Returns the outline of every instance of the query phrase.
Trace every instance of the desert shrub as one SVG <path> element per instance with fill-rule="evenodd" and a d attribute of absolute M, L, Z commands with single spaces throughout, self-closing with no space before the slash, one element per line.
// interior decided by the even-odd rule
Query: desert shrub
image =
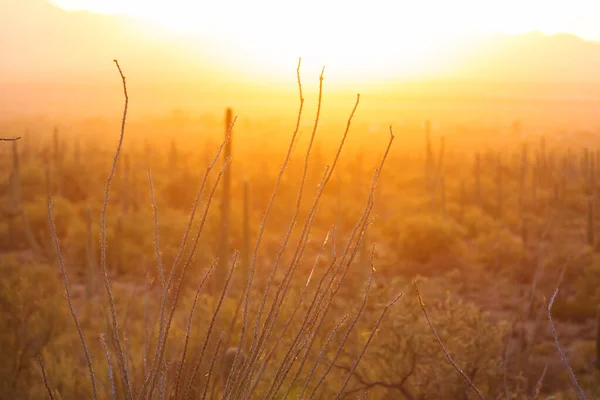
<path fill-rule="evenodd" d="M 389 226 L 387 232 L 391 239 L 393 247 L 396 249 L 398 258 L 421 263 L 426 263 L 434 259 L 440 259 L 455 260 L 460 258 L 464 251 L 464 242 L 465 232 L 464 228 L 452 220 L 433 215 L 420 215 L 418 216 L 409 217 L 398 225 Z"/>
<path fill-rule="evenodd" d="M 2 278 L 0 282 L 0 324 L 3 328 L 0 337 L 0 374 L 3 383 L 0 387 L 0 398 L 26 399 L 31 391 L 41 382 L 40 372 L 36 357 L 54 344 L 64 330 L 72 328 L 68 324 L 62 296 L 61 282 L 56 270 L 46 265 L 24 263 L 15 257 L 3 256 L 0 271 Z M 37 388 L 36 393 L 43 395 Z"/>
<path fill-rule="evenodd" d="M 391 309 L 381 325 L 351 380 L 346 392 L 360 394 L 372 384 L 371 395 L 375 398 L 409 398 L 430 399 L 463 397 L 467 386 L 463 379 L 447 361 L 429 326 L 426 321 L 413 290 L 407 287 L 400 307 Z M 475 305 L 448 294 L 444 298 L 426 300 L 429 315 L 441 339 L 456 363 L 473 381 L 483 393 L 492 398 L 503 393 L 503 367 L 502 358 L 503 338 L 509 328 L 504 324 L 498 324 Z M 343 381 L 363 345 L 369 336 L 381 309 L 389 298 L 390 289 L 386 285 L 376 287 L 358 327 L 354 331 L 335 364 L 333 381 Z M 323 388 L 322 398 L 332 398 L 337 388 Z M 336 352 L 331 350 L 328 354 L 330 362 Z"/>
<path fill-rule="evenodd" d="M 523 247 L 521 239 L 506 229 L 499 228 L 493 231 L 479 234 L 472 242 L 472 246 L 475 250 L 474 261 L 486 268 L 487 271 L 493 271 L 497 273 L 501 271 L 510 273 L 516 270 L 522 261 L 523 253 Z"/>
<path fill-rule="evenodd" d="M 489 234 L 497 230 L 498 223 L 491 215 L 476 207 L 469 207 L 465 209 L 461 223 L 466 231 L 466 236 L 469 238 L 473 238 L 482 235 Z"/>

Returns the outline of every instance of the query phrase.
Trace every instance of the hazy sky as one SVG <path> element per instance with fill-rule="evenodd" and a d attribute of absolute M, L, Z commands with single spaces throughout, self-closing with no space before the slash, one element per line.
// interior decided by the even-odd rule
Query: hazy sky
<path fill-rule="evenodd" d="M 250 68 L 255 67 L 268 74 L 277 71 L 288 71 L 300 55 L 317 69 L 324 65 L 337 76 L 368 72 L 370 76 L 392 72 L 408 77 L 425 76 L 455 60 L 473 33 L 520 33 L 539 31 L 549 34 L 569 33 L 600 42 L 600 0 L 370 0 L 366 1 L 342 0 L 116 0 L 52 0 L 67 9 L 81 9 L 105 13 L 118 13 L 141 18 L 161 25 L 174 34 L 196 34 L 214 43 L 225 53 L 234 54 L 228 63 L 239 63 L 240 59 Z"/>
<path fill-rule="evenodd" d="M 534 30 L 550 33 L 569 32 L 587 39 L 600 40 L 600 1 L 596 0 L 421 0 L 372 0 L 368 1 L 308 0 L 300 1 L 278 0 L 237 0 L 221 1 L 191 0 L 52 0 L 57 4 L 70 9 L 85 9 L 107 13 L 123 13 L 157 22 L 173 29 L 188 31 L 229 27 L 234 24 L 241 27 L 252 27 L 251 21 L 258 24 L 253 27 L 277 28 L 281 24 L 295 26 L 298 21 L 320 22 L 324 19 L 330 22 L 329 28 L 336 28 L 345 21 L 355 23 L 355 29 L 370 29 L 375 26 L 418 31 L 427 26 L 438 32 L 450 33 L 454 31 L 519 33 Z"/>

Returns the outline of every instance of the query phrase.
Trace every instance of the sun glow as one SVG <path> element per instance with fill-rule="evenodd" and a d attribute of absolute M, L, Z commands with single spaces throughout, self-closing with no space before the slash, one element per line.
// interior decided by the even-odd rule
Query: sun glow
<path fill-rule="evenodd" d="M 323 65 L 341 81 L 382 80 L 393 77 L 426 77 L 449 66 L 455 60 L 460 49 L 476 33 L 497 31 L 513 33 L 535 30 L 550 32 L 569 31 L 569 27 L 560 24 L 572 20 L 583 21 L 595 11 L 600 12 L 600 6 L 580 0 L 579 8 L 553 5 L 541 0 L 522 0 L 490 1 L 463 0 L 449 1 L 425 0 L 410 2 L 392 0 L 350 1 L 328 0 L 304 0 L 300 3 L 283 0 L 263 0 L 245 1 L 239 0 L 202 2 L 183 0 L 159 1 L 141 0 L 53 0 L 66 9 L 85 9 L 98 12 L 124 14 L 146 20 L 163 28 L 161 35 L 194 37 L 216 49 L 222 58 L 250 74 L 261 74 L 276 77 L 289 74 L 290 67 L 299 56 L 303 57 L 305 69 L 318 71 Z M 568 10 L 581 10 L 577 18 L 567 15 Z"/>
<path fill-rule="evenodd" d="M 260 73 L 276 77 L 282 74 L 289 75 L 290 66 L 302 56 L 305 73 L 326 66 L 328 71 L 342 81 L 390 76 L 406 76 L 425 75 L 447 58 L 463 33 L 449 27 L 439 14 L 431 15 L 426 7 L 412 6 L 410 18 L 395 14 L 387 1 L 372 1 L 368 3 L 308 0 L 292 5 L 285 1 L 272 0 L 213 2 L 172 1 L 168 3 L 134 0 L 116 2 L 87 0 L 85 9 L 107 13 L 120 13 L 141 18 L 161 26 L 168 35 L 194 37 L 213 44 L 224 58 L 237 64 L 250 74 Z M 56 2 L 66 8 L 81 8 L 83 2 L 63 0 Z"/>

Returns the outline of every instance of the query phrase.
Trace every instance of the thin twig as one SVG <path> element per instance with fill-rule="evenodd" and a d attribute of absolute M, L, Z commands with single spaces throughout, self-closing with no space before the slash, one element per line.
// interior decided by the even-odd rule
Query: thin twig
<path fill-rule="evenodd" d="M 83 347 L 91 381 L 94 400 L 98 400 L 95 377 L 91 361 L 91 357 L 85 340 L 84 334 L 78 320 L 72 304 L 67 276 L 63 258 L 54 222 L 52 198 L 49 195 L 48 212 L 51 231 L 58 257 L 58 259 L 65 287 L 65 291 L 68 304 L 71 315 L 74 321 Z"/>
<path fill-rule="evenodd" d="M 112 362 L 109 351 L 107 347 L 104 334 L 100 334 L 100 340 L 107 359 L 109 379 L 109 382 L 111 389 L 112 400 L 116 400 L 116 389 L 114 379 L 113 369 Z"/>
<path fill-rule="evenodd" d="M 415 286 L 419 302 L 424 315 L 435 337 L 443 351 L 447 359 L 457 372 L 461 375 L 471 388 L 475 389 L 474 390 L 481 399 L 485 400 L 485 398 L 478 388 L 475 386 L 471 380 L 454 361 L 447 350 L 432 323 L 426 310 L 425 305 L 421 296 L 417 282 L 413 279 L 414 286 Z"/>
<path fill-rule="evenodd" d="M 308 385 L 317 367 L 325 352 L 327 347 L 333 338 L 335 334 L 343 322 L 345 321 L 349 314 L 345 314 L 341 320 L 337 324 L 334 328 L 329 336 L 323 345 L 319 354 L 309 373 L 308 377 L 306 379 L 302 389 L 297 399 L 302 399 L 302 397 L 307 388 Z M 291 383 L 287 390 L 288 391 L 284 397 L 285 398 L 289 393 L 291 387 Z"/>
<path fill-rule="evenodd" d="M 352 322 L 346 331 L 344 336 L 339 345 L 336 353 L 333 359 L 328 367 L 321 377 L 312 391 L 310 397 L 312 397 L 316 391 L 324 381 L 327 376 L 333 367 L 335 363 L 342 351 L 343 347 L 361 315 L 363 311 L 366 306 L 372 283 L 374 275 L 375 269 L 373 263 L 374 251 L 374 247 L 371 257 L 371 270 L 368 281 L 366 287 L 365 292 L 362 303 Z"/>
<path fill-rule="evenodd" d="M 104 202 L 101 214 L 101 270 L 103 274 L 105 288 L 108 299 L 112 324 L 113 335 L 117 353 L 118 366 L 121 373 L 127 400 L 133 400 L 130 383 L 125 366 L 123 348 L 120 340 L 118 323 L 115 306 L 110 283 L 108 276 L 106 264 L 106 216 L 109 200 L 111 183 L 116 171 L 116 168 L 121 151 L 124 135 L 127 116 L 129 99 L 127 90 L 126 79 L 117 60 L 114 60 L 122 81 L 125 101 L 120 134 L 117 148 L 114 156 L 112 165 L 106 183 Z"/>
<path fill-rule="evenodd" d="M 274 202 L 279 190 L 283 174 L 288 164 L 299 130 L 304 104 L 300 72 L 301 62 L 301 57 L 298 62 L 297 71 L 297 79 L 299 90 L 300 103 L 295 128 L 283 162 L 276 179 L 274 188 L 265 211 L 258 233 L 252 256 L 244 298 L 243 320 L 247 322 L 249 306 L 249 299 L 253 284 L 254 274 L 256 267 L 258 253 L 268 218 L 270 215 Z M 238 379 L 238 374 L 242 372 L 242 378 L 246 366 L 250 366 L 250 355 L 242 365 L 237 361 L 241 360 L 236 353 L 231 371 L 224 390 L 224 398 L 227 399 L 242 386 L 242 379 Z M 243 323 L 238 346 L 239 350 L 243 348 L 247 327 Z M 229 384 L 233 382 L 237 382 L 235 387 L 231 388 Z"/>
<path fill-rule="evenodd" d="M 373 207 L 374 201 L 374 196 L 375 188 L 388 155 L 394 138 L 392 127 L 390 126 L 389 132 L 390 134 L 390 138 L 381 160 L 379 166 L 375 172 L 371 185 L 366 205 L 362 215 L 359 221 L 353 230 L 341 258 L 340 263 L 333 275 L 335 278 L 340 268 L 344 267 L 336 285 L 332 290 L 329 300 L 328 309 L 335 296 L 338 292 L 347 274 L 348 270 L 356 255 L 358 253 L 359 245 L 362 241 L 362 239 L 369 224 L 368 217 Z M 357 242 L 352 252 L 348 253 L 353 242 L 354 236 L 358 234 Z M 318 387 L 318 384 L 312 391 L 308 398 L 313 397 Z M 349 253 L 349 259 L 347 261 L 346 259 Z"/>
<path fill-rule="evenodd" d="M 561 270 L 556 288 L 547 307 L 548 318 L 550 326 L 555 342 L 558 351 L 560 356 L 568 371 L 571 382 L 576 390 L 580 400 L 585 400 L 586 398 L 585 394 L 580 386 L 561 346 L 559 340 L 551 314 L 551 309 L 556 298 L 568 267 L 570 263 L 574 259 L 579 257 L 584 252 L 586 247 L 584 246 L 576 256 L 567 259 Z"/>
<path fill-rule="evenodd" d="M 193 315 L 195 310 L 198 298 L 201 290 L 206 280 L 216 264 L 218 263 L 218 258 L 213 261 L 213 262 L 205 274 L 203 279 L 196 292 L 191 308 L 189 315 L 184 344 L 182 355 L 175 381 L 175 398 L 177 398 L 179 391 L 179 387 L 182 373 L 185 362 L 190 335 Z"/>
<path fill-rule="evenodd" d="M 364 400 L 369 397 L 370 391 L 368 390 L 364 392 L 364 394 L 357 400 Z"/>
<path fill-rule="evenodd" d="M 207 330 L 205 338 L 200 354 L 194 367 L 188 385 L 184 394 L 185 399 L 189 398 L 192 384 L 198 371 L 206 349 L 218 314 L 220 310 L 222 304 L 227 292 L 228 287 L 234 272 L 235 268 L 237 262 L 238 252 L 236 251 L 233 256 L 232 264 L 231 267 L 216 308 L 213 314 Z"/>
<path fill-rule="evenodd" d="M 50 400 L 54 400 L 54 398 L 49 381 L 48 380 L 44 364 L 43 359 L 41 355 L 38 355 L 38 361 L 40 365 L 42 375 L 44 382 L 45 387 L 48 393 Z"/>
<path fill-rule="evenodd" d="M 320 185 L 308 217 L 305 221 L 296 249 L 295 253 L 292 258 L 292 262 L 287 270 L 283 279 L 279 286 L 260 337 L 259 342 L 259 351 L 254 354 L 255 359 L 250 359 L 249 362 L 253 362 L 264 347 L 272 331 L 276 318 L 286 296 L 289 285 L 298 265 L 305 248 L 308 236 L 310 233 L 317 207 L 326 186 L 333 173 L 336 164 L 339 158 L 350 129 L 352 121 L 360 100 L 360 95 L 357 95 L 357 100 L 348 119 L 345 130 L 335 155 L 332 167 L 328 169 L 323 180 Z M 319 112 L 319 108 L 313 132 L 313 137 L 318 122 Z M 305 170 L 307 167 L 307 163 L 305 163 Z"/>
<path fill-rule="evenodd" d="M 144 300 L 144 308 L 143 312 L 144 322 L 144 379 L 147 379 L 148 375 L 148 367 L 149 345 L 149 288 L 148 275 L 146 270 L 146 288 Z"/>
<path fill-rule="evenodd" d="M 166 283 L 163 270 L 162 260 L 159 243 L 159 232 L 158 209 L 156 203 L 154 191 L 154 187 L 150 168 L 148 171 L 148 177 L 151 196 L 154 218 L 155 240 L 155 248 L 158 266 L 158 270 L 162 288 L 163 294 L 166 289 Z"/>
<path fill-rule="evenodd" d="M 223 174 L 228 165 L 228 160 L 220 171 L 209 194 L 204 212 L 202 216 L 188 256 L 184 264 L 173 295 L 172 304 L 168 314 L 168 318 L 165 322 L 166 325 L 159 328 L 159 340 L 157 344 L 152 366 L 160 366 L 165 349 L 168 336 L 175 310 L 178 304 L 180 294 L 186 272 L 193 259 L 199 240 L 201 234 L 209 212 L 213 197 Z M 216 162 L 216 158 L 211 165 L 206 171 L 195 201 L 186 232 L 182 241 L 182 246 L 185 245 L 186 237 L 191 229 L 191 225 L 200 195 L 203 191 L 204 186 L 209 172 Z M 153 392 L 155 384 L 155 371 L 158 371 L 157 367 L 152 367 L 150 375 L 143 384 L 139 397 L 140 398 L 148 386 L 149 388 L 149 396 Z M 176 260 L 170 274 L 165 295 L 161 300 L 161 313 L 163 313 L 166 306 L 166 295 L 170 290 L 174 277 L 175 268 L 177 264 Z M 218 153 L 219 155 L 222 148 L 222 145 Z M 179 252 L 184 252 L 181 247 Z M 233 127 L 233 122 L 230 131 Z"/>
<path fill-rule="evenodd" d="M 224 336 L 224 332 L 222 332 L 215 347 L 215 350 L 212 358 L 211 361 L 207 375 L 207 381 L 204 387 L 202 398 L 202 400 L 206 398 L 208 388 L 210 384 L 211 380 L 211 376 L 214 369 L 214 365 L 217 358 L 217 355 Z"/>
<path fill-rule="evenodd" d="M 508 337 L 508 342 L 505 351 L 503 367 L 503 383 L 506 399 L 506 400 L 510 400 L 511 396 L 510 391 L 508 385 L 508 363 L 510 347 L 512 342 L 512 337 L 514 326 L 512 326 Z"/>
<path fill-rule="evenodd" d="M 532 397 L 535 400 L 539 395 L 541 391 L 542 385 L 547 372 L 548 367 L 548 363 L 546 362 L 542 373 L 538 381 L 535 386 L 535 388 Z"/>
<path fill-rule="evenodd" d="M 391 301 L 386 305 L 370 335 L 361 352 L 357 358 L 343 385 L 336 395 L 335 400 L 339 399 L 357 367 L 365 353 L 369 345 L 377 332 L 380 325 L 384 317 L 387 312 L 403 295 L 403 293 L 400 293 Z"/>
<path fill-rule="evenodd" d="M 327 290 L 322 292 L 321 289 L 327 277 L 331 277 L 329 276 L 335 265 L 336 258 L 335 253 L 335 249 L 332 250 L 333 256 L 329 266 L 322 276 L 315 290 L 315 293 L 313 297 L 306 313 L 305 318 L 299 329 L 296 337 L 293 342 L 288 348 L 290 352 L 295 346 L 299 338 L 307 329 L 309 318 L 312 314 L 313 309 L 318 302 L 318 299 L 326 294 Z M 293 319 L 300 307 L 303 303 L 303 299 L 308 287 L 308 279 L 307 283 L 302 290 L 299 301 L 298 301 L 294 310 L 288 319 L 285 325 L 281 331 L 277 340 L 264 360 L 263 360 L 258 372 L 254 378 L 254 383 L 248 392 L 252 394 L 262 375 L 267 364 L 271 359 L 279 345 L 283 340 L 288 329 Z M 327 238 L 326 238 L 313 266 L 313 271 L 315 269 L 321 254 L 327 242 Z M 332 238 L 335 236 L 335 225 L 330 231 Z M 329 232 L 326 236 L 329 237 Z M 335 245 L 334 241 L 331 242 Z"/>
<path fill-rule="evenodd" d="M 7 138 L 0 138 L 0 141 L 16 141 L 21 139 L 20 135 L 19 137 Z"/>
<path fill-rule="evenodd" d="M 577 392 L 578 398 L 581 400 L 585 400 L 586 398 L 585 394 L 580 386 L 574 373 L 560 344 L 558 336 L 553 322 L 551 313 L 551 309 L 558 293 L 559 289 L 557 286 L 548 305 L 547 310 L 548 318 L 550 326 L 555 342 L 557 349 L 562 360 L 568 371 L 571 382 Z"/>

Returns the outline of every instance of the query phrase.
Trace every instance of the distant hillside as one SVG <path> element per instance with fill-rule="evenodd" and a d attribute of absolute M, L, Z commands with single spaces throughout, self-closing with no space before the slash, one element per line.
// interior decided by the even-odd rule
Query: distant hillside
<path fill-rule="evenodd" d="M 122 102 L 120 83 L 111 59 L 118 58 L 125 69 L 130 89 L 137 96 L 132 104 L 134 115 L 163 112 L 176 108 L 192 110 L 217 110 L 227 105 L 247 107 L 246 112 L 287 110 L 294 109 L 297 100 L 293 66 L 287 79 L 285 96 L 280 96 L 281 84 L 247 77 L 243 60 L 232 62 L 234 54 L 226 54 L 219 38 L 209 37 L 203 39 L 174 37 L 152 25 L 130 18 L 81 12 L 68 12 L 45 0 L 0 0 L 0 114 L 43 113 L 50 115 L 118 115 Z M 538 32 L 521 35 L 498 35 L 481 37 L 457 51 L 447 69 L 425 82 L 404 82 L 394 79 L 376 84 L 358 83 L 340 95 L 339 110 L 347 110 L 346 98 L 352 99 L 356 89 L 365 94 L 362 106 L 394 116 L 400 106 L 414 113 L 418 106 L 425 116 L 432 113 L 432 107 L 439 110 L 457 107 L 470 117 L 478 107 L 497 107 L 499 103 L 511 106 L 499 116 L 530 115 L 532 108 L 553 101 L 558 110 L 568 110 L 560 102 L 570 103 L 571 113 L 582 108 L 580 102 L 587 102 L 586 119 L 600 106 L 600 43 L 587 41 L 571 35 L 545 35 Z M 328 92 L 328 100 L 337 107 L 335 94 Z M 308 81 L 306 93 L 315 88 Z"/>
<path fill-rule="evenodd" d="M 62 78 L 72 80 L 82 77 L 87 78 L 104 75 L 106 68 L 111 68 L 109 61 L 116 57 L 121 58 L 135 74 L 137 79 L 168 80 L 184 72 L 193 72 L 198 79 L 218 70 L 223 71 L 222 66 L 216 66 L 217 44 L 210 45 L 214 38 L 206 38 L 203 43 L 163 35 L 157 28 L 130 18 L 101 15 L 84 12 L 66 12 L 46 0 L 0 0 L 0 37 L 7 38 L 1 43 L 0 81 L 56 81 Z M 480 38 L 475 45 L 466 46 L 456 56 L 453 67 L 439 77 L 483 81 L 510 81 L 566 83 L 583 82 L 600 82 L 600 43 L 586 41 L 571 35 L 546 36 L 540 33 L 531 33 L 523 35 L 502 35 Z"/>
<path fill-rule="evenodd" d="M 600 42 L 585 41 L 575 35 L 561 34 L 548 36 L 538 32 L 534 32 L 522 35 L 498 35 L 482 39 L 475 47 L 465 50 L 451 75 L 478 80 L 521 82 L 572 83 L 600 82 Z"/>
<path fill-rule="evenodd" d="M 0 82 L 54 83 L 64 80 L 76 82 L 106 76 L 106 70 L 113 68 L 111 60 L 120 57 L 128 66 L 130 71 L 135 70 L 137 79 L 154 78 L 159 74 L 166 76 L 181 73 L 182 69 L 198 71 L 203 68 L 208 73 L 210 64 L 206 61 L 210 56 L 209 51 L 201 48 L 200 43 L 191 44 L 162 35 L 153 27 L 136 20 L 120 16 L 99 15 L 87 12 L 67 12 L 46 0 L 0 0 L 0 37 L 4 38 L 1 43 Z M 156 60 L 165 60 L 158 66 Z"/>

